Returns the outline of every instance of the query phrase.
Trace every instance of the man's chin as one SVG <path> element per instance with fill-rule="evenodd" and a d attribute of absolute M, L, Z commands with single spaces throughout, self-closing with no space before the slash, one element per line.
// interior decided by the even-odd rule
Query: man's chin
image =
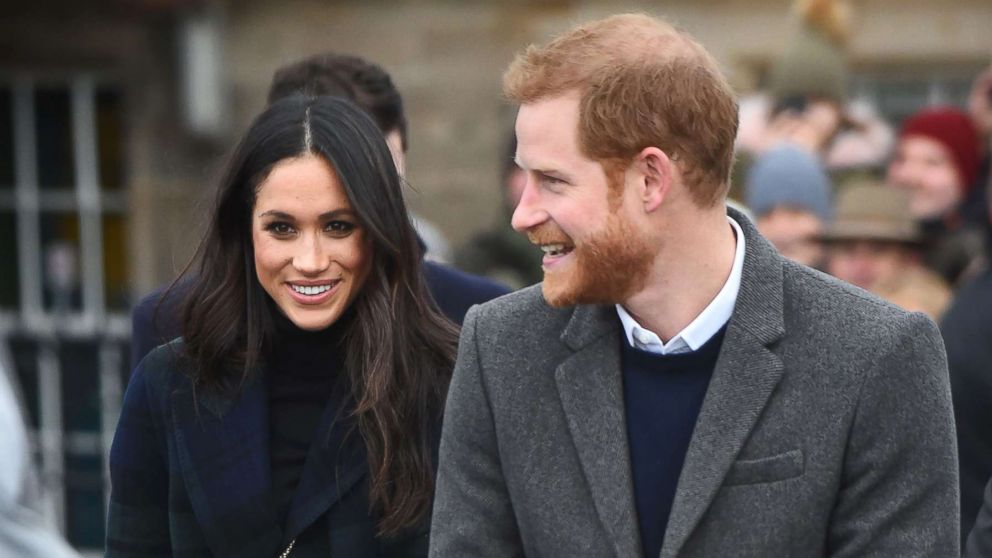
<path fill-rule="evenodd" d="M 587 285 L 562 284 L 560 281 L 550 280 L 546 277 L 542 285 L 542 294 L 547 304 L 552 307 L 559 308 L 571 307 L 580 304 L 614 304 L 616 296 L 611 292 L 605 292 L 606 289 L 599 289 L 591 288 Z"/>
<path fill-rule="evenodd" d="M 569 290 L 560 285 L 556 285 L 554 281 L 546 278 L 542 284 L 542 294 L 548 305 L 557 308 L 561 308 L 571 306 L 575 304 L 575 298 Z"/>

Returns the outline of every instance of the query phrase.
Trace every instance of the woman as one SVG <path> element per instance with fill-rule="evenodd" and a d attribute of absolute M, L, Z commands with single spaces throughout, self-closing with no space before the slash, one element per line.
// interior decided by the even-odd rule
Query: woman
<path fill-rule="evenodd" d="M 952 107 L 929 107 L 913 114 L 903 124 L 894 153 L 887 170 L 887 182 L 892 186 L 907 191 L 910 202 L 909 211 L 923 229 L 925 242 L 923 257 L 926 266 L 941 275 L 948 284 L 955 288 L 964 284 L 980 270 L 984 254 L 984 225 L 988 216 L 983 187 L 976 188 L 980 164 L 981 140 L 974 124 L 967 113 Z"/>
<path fill-rule="evenodd" d="M 343 99 L 295 97 L 274 104 L 255 120 L 228 164 L 208 231 L 197 254 L 196 275 L 182 314 L 182 338 L 153 351 L 137 368 L 128 388 L 110 458 L 112 487 L 107 538 L 107 556 L 425 556 L 441 412 L 454 358 L 456 329 L 439 314 L 424 287 L 416 238 L 408 219 L 391 155 L 374 122 Z"/>

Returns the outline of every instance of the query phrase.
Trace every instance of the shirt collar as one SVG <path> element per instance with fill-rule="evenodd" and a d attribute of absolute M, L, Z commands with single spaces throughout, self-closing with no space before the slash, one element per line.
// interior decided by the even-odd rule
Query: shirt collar
<path fill-rule="evenodd" d="M 716 296 L 693 321 L 667 343 L 663 343 L 657 334 L 642 327 L 620 304 L 615 305 L 628 342 L 634 348 L 661 354 L 688 352 L 697 350 L 718 332 L 729 320 L 733 312 L 740 288 L 745 250 L 745 238 L 740 225 L 732 218 L 728 216 L 728 220 L 736 236 L 736 249 L 731 272 L 726 282 Z"/>

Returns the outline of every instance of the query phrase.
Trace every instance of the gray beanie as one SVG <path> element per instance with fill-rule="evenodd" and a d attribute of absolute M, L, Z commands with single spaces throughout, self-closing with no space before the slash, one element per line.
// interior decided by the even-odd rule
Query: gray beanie
<path fill-rule="evenodd" d="M 760 217 L 780 206 L 809 211 L 825 222 L 830 222 L 832 215 L 831 186 L 830 180 L 817 159 L 810 153 L 793 145 L 785 144 L 769 150 L 762 154 L 748 171 L 745 187 L 745 201 L 756 217 Z"/>

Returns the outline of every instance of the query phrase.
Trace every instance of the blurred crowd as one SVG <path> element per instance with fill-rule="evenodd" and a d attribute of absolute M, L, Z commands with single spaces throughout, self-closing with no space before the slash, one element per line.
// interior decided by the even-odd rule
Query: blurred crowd
<path fill-rule="evenodd" d="M 757 227 L 785 256 L 863 288 L 905 309 L 924 312 L 940 324 L 947 352 L 956 420 L 960 466 L 962 543 L 974 524 L 992 471 L 992 342 L 992 272 L 989 268 L 990 232 L 990 146 L 992 142 L 992 66 L 975 77 L 966 106 L 925 106 L 900 123 L 887 122 L 845 97 L 844 37 L 837 19 L 809 12 L 800 21 L 793 46 L 778 60 L 767 92 L 743 100 L 735 196 L 751 211 Z"/>

